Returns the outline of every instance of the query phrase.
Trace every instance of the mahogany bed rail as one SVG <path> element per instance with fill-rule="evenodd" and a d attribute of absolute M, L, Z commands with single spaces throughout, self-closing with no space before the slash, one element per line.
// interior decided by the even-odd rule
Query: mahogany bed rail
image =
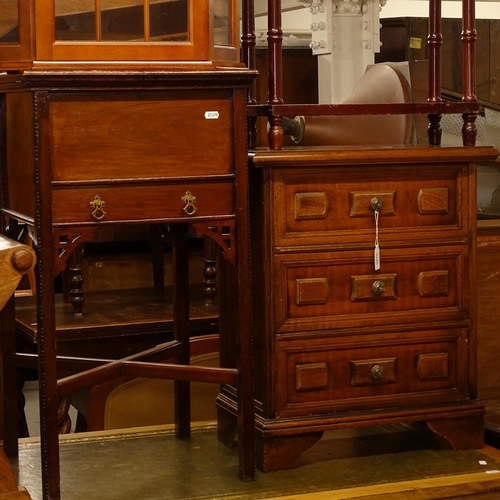
<path fill-rule="evenodd" d="M 257 116 L 267 116 L 269 121 L 268 141 L 270 150 L 281 150 L 283 145 L 282 117 L 300 114 L 307 116 L 337 114 L 341 115 L 366 114 L 370 115 L 385 114 L 427 114 L 429 119 L 428 138 L 430 146 L 439 146 L 441 142 L 441 115 L 447 113 L 461 113 L 463 118 L 462 139 L 464 146 L 475 146 L 477 133 L 476 119 L 481 107 L 477 100 L 476 91 L 476 63 L 475 50 L 477 35 L 475 24 L 475 0 L 462 0 L 462 86 L 463 92 L 462 101 L 452 103 L 443 101 L 441 94 L 441 48 L 443 41 L 441 22 L 441 0 L 429 0 L 429 32 L 427 41 L 429 50 L 429 77 L 427 102 L 391 104 L 341 104 L 323 105 L 283 104 L 282 56 L 282 47 L 281 0 L 268 0 L 268 29 L 267 36 L 269 61 L 268 72 L 269 91 L 267 104 L 257 104 L 256 99 L 256 87 L 252 86 L 248 92 L 247 100 L 249 120 L 249 147 L 253 150 L 255 143 L 255 121 Z M 242 0 L 243 22 L 242 46 L 244 63 L 251 69 L 255 69 L 255 35 L 254 4 L 253 0 Z"/>

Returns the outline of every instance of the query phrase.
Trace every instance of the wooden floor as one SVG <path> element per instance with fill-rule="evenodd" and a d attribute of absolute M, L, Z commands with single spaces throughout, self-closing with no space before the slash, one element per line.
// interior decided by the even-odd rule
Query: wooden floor
<path fill-rule="evenodd" d="M 442 448 L 442 443 L 421 426 L 397 425 L 335 431 L 329 433 L 314 447 L 303 456 L 298 469 L 265 474 L 258 472 L 256 482 L 243 483 L 237 479 L 237 453 L 217 443 L 214 425 L 195 427 L 190 441 L 177 441 L 169 427 L 135 429 L 124 432 L 105 432 L 66 435 L 61 438 L 62 500 L 204 500 L 213 499 L 236 500 L 276 499 L 285 500 L 316 500 L 361 499 L 365 500 L 500 499 L 500 452 L 490 446 L 480 450 L 456 451 Z M 22 440 L 18 462 L 13 463 L 20 484 L 27 488 L 33 500 L 41 500 L 39 443 L 36 438 Z"/>
<path fill-rule="evenodd" d="M 61 440 L 62 500 L 206 500 L 210 499 L 241 500 L 275 499 L 288 500 L 333 500 L 342 499 L 383 500 L 428 500 L 433 499 L 500 500 L 500 451 L 490 446 L 478 451 L 455 452 L 446 448 L 420 427 L 389 426 L 337 431 L 328 434 L 314 447 L 305 454 L 297 470 L 266 474 L 259 473 L 255 483 L 241 483 L 237 478 L 237 453 L 218 444 L 213 426 L 196 429 L 190 442 L 176 442 L 169 427 L 63 436 Z M 171 329 L 170 295 L 162 302 L 154 301 L 151 294 L 140 291 L 139 295 L 125 291 L 118 294 L 106 292 L 88 294 L 86 307 L 94 313 L 75 319 L 70 305 L 58 300 L 57 307 L 59 348 L 69 355 L 76 350 L 78 354 L 95 355 L 96 346 L 106 353 L 112 348 L 106 342 L 108 336 L 113 339 L 112 349 L 116 351 L 116 329 L 125 339 L 124 345 L 130 348 L 131 336 L 154 342 Z M 22 440 L 19 461 L 13 464 L 20 484 L 27 488 L 33 500 L 41 500 L 39 441 L 35 438 Z M 17 301 L 17 329 L 26 342 L 36 344 L 36 317 L 33 297 Z M 195 293 L 191 313 L 194 328 L 217 330 L 217 307 L 205 308 L 202 293 Z M 109 301 L 119 302 L 120 307 L 112 307 L 118 316 L 104 328 L 95 319 L 109 315 Z M 137 319 L 130 331 L 123 331 L 123 325 L 131 316 Z M 144 311 L 142 316 L 135 311 L 140 296 Z M 152 315 L 157 319 L 151 324 Z"/>

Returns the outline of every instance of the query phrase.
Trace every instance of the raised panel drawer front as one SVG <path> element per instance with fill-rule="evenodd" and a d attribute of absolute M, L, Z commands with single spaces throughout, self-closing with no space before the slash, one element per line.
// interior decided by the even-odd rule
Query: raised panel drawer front
<path fill-rule="evenodd" d="M 274 242 L 275 246 L 330 245 L 334 242 L 341 243 L 373 241 L 375 232 L 375 207 L 379 206 L 379 237 L 381 242 L 392 240 L 405 241 L 409 239 L 418 240 L 423 237 L 466 236 L 469 230 L 468 211 L 468 191 L 464 189 L 467 166 L 452 164 L 439 164 L 418 166 L 343 167 L 307 168 L 298 170 L 276 169 L 272 173 L 274 181 L 274 191 L 271 195 L 271 223 L 274 227 Z"/>
<path fill-rule="evenodd" d="M 361 410 L 372 408 L 380 409 L 405 405 L 414 406 L 463 400 L 467 400 L 467 329 L 449 329 L 395 334 L 379 334 L 370 339 L 359 337 L 340 337 L 336 339 L 312 339 L 308 342 L 288 340 L 275 342 L 277 365 L 276 399 L 278 416 L 283 417 L 287 416 Z"/>
<path fill-rule="evenodd" d="M 84 181 L 104 179 L 190 177 L 233 174 L 233 111 L 229 92 L 223 91 L 173 91 L 169 92 L 116 92 L 110 101 L 110 93 L 79 93 L 79 101 L 71 100 L 71 96 L 57 95 L 50 104 L 50 112 L 52 180 L 57 181 Z"/>
<path fill-rule="evenodd" d="M 88 223 L 95 222 L 103 223 L 142 220 L 194 220 L 206 217 L 234 218 L 233 185 L 231 181 L 221 182 L 192 183 L 186 182 L 163 184 L 140 184 L 136 185 L 79 187 L 52 190 L 52 208 L 54 224 Z"/>
<path fill-rule="evenodd" d="M 374 271 L 373 250 L 295 254 L 282 254 L 274 257 L 275 273 L 272 282 L 277 293 L 275 331 L 279 334 L 300 331 L 365 326 L 448 320 L 464 320 L 468 318 L 468 304 L 463 297 L 468 285 L 468 275 L 465 271 L 468 259 L 468 246 L 456 245 L 409 248 L 381 248 L 381 270 Z"/>

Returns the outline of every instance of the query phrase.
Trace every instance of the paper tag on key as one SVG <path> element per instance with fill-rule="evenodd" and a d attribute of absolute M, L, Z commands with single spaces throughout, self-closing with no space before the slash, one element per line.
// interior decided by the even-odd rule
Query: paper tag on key
<path fill-rule="evenodd" d="M 375 235 L 375 239 L 374 260 L 374 267 L 376 271 L 380 269 L 380 251 L 378 237 L 378 230 L 379 210 L 375 210 L 375 229 L 376 227 Z"/>

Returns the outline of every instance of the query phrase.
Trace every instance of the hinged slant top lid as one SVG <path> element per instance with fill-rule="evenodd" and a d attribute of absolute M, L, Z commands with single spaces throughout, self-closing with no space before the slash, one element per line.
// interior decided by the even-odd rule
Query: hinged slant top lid
<path fill-rule="evenodd" d="M 107 69 L 172 68 L 181 69 L 185 65 L 192 69 L 198 67 L 205 69 L 219 65 L 239 65 L 239 16 L 237 0 L 0 0 L 0 70 L 11 71 L 26 69 L 83 69 L 90 68 Z"/>

